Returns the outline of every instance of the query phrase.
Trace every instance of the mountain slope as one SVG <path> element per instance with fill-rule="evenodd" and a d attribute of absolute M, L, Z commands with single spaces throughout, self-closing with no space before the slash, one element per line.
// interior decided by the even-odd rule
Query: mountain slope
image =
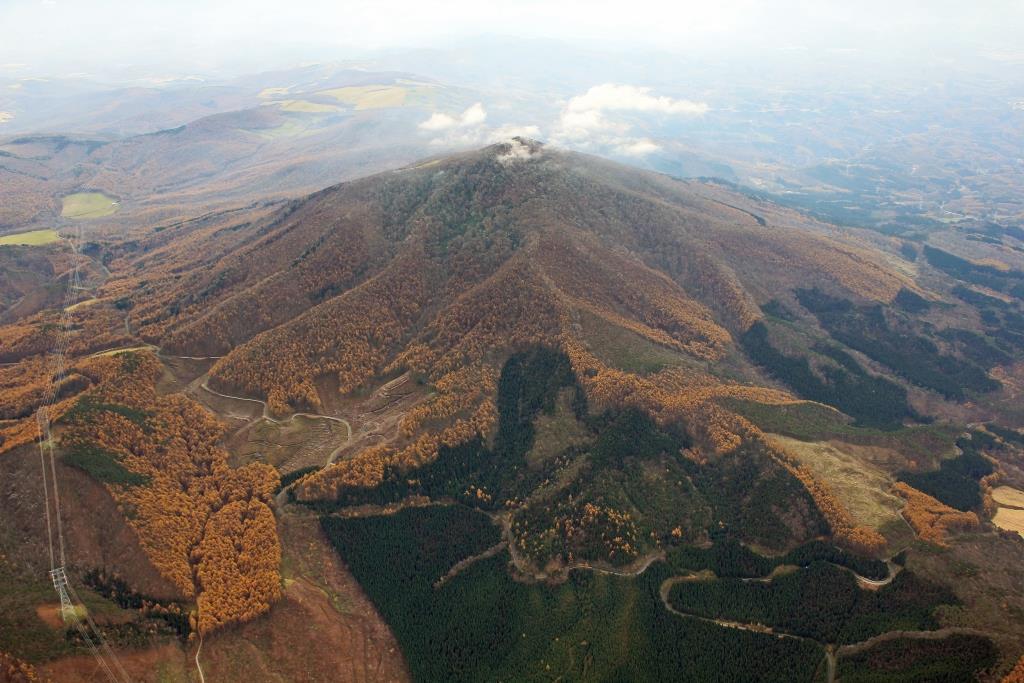
<path fill-rule="evenodd" d="M 168 340 L 173 348 L 221 352 L 358 283 L 351 262 L 358 261 L 366 278 L 417 249 L 412 260 L 440 266 L 440 301 L 448 301 L 515 256 L 539 266 L 553 286 L 566 290 L 569 296 L 602 297 L 600 304 L 607 312 L 635 306 L 639 290 L 656 289 L 646 295 L 689 300 L 687 311 L 655 312 L 648 306 L 639 315 L 648 326 L 688 344 L 680 316 L 710 330 L 708 313 L 734 333 L 743 331 L 760 316 L 758 301 L 796 281 L 869 300 L 889 302 L 910 279 L 893 270 L 886 255 L 841 241 L 795 214 L 775 209 L 770 229 L 757 223 L 766 219 L 731 208 L 715 197 L 722 189 L 637 172 L 594 159 L 538 148 L 529 159 L 502 163 L 495 149 L 328 189 L 284 210 L 260 226 L 252 240 L 224 262 L 179 284 L 178 311 L 201 296 L 202 313 L 185 315 Z M 246 309 L 249 298 L 274 311 L 270 322 Z M 246 324 L 227 340 L 215 340 L 215 330 Z M 276 294 L 270 289 L 284 277 L 291 289 Z M 589 264 L 572 273 L 567 266 L 581 258 Z M 306 298 L 299 306 L 285 304 L 297 294 Z M 217 317 L 202 329 L 205 316 Z M 628 281 L 643 272 L 641 283 Z"/>
<path fill-rule="evenodd" d="M 872 637 L 899 629 L 922 630 L 927 648 L 970 651 L 951 667 L 964 676 L 991 665 L 998 644 L 1003 669 L 1024 647 L 1014 613 L 1024 605 L 1014 574 L 1024 546 L 996 530 L 996 484 L 1021 487 L 1024 435 L 978 418 L 1018 425 L 1023 275 L 924 246 L 922 259 L 911 262 L 904 244 L 827 225 L 713 182 L 683 182 L 518 139 L 350 182 L 294 200 L 269 200 L 92 241 L 86 250 L 110 275 L 68 318 L 75 372 L 61 388 L 59 443 L 66 463 L 102 484 L 138 537 L 149 568 L 177 589 L 172 618 L 189 614 L 214 645 L 210 667 L 236 672 L 235 647 L 289 651 L 290 659 L 261 658 L 255 678 L 293 666 L 295 625 L 314 613 L 338 633 L 353 625 L 365 643 L 388 622 L 413 678 L 503 678 L 546 665 L 570 678 L 624 677 L 625 655 L 592 658 L 593 651 L 631 650 L 630 674 L 706 680 L 713 652 L 738 652 L 737 670 L 778 661 L 764 679 L 805 680 L 824 668 L 827 639 L 867 652 Z M 62 323 L 48 302 L 0 329 L 5 351 L 0 455 L 30 465 L 36 408 L 47 384 L 45 349 Z M 312 548 L 329 556 L 333 544 L 373 604 L 358 620 L 334 611 L 335 591 L 297 558 Z M 725 629 L 678 613 L 764 624 L 803 640 Z M 390 636 L 356 658 L 364 669 L 405 671 L 401 658 L 383 664 Z M 931 630 L 966 626 L 970 639 L 934 641 Z M 319 513 L 322 534 L 295 524 Z M 595 605 L 615 619 L 591 619 Z M 1005 586 L 997 606 L 990 585 Z M 129 567 L 128 584 L 146 577 Z"/>
<path fill-rule="evenodd" d="M 768 482 L 775 475 L 811 479 L 760 437 L 757 429 L 722 404 L 724 398 L 787 403 L 794 398 L 773 388 L 745 361 L 737 340 L 763 316 L 759 304 L 799 287 L 813 287 L 860 302 L 889 304 L 900 291 L 916 287 L 887 254 L 788 211 L 728 192 L 720 186 L 683 182 L 518 140 L 333 187 L 230 227 L 179 229 L 176 254 L 157 247 L 154 236 L 124 257 L 148 274 L 143 296 L 132 296 L 131 319 L 141 335 L 169 352 L 193 356 L 222 356 L 210 370 L 209 385 L 220 392 L 264 398 L 273 414 L 325 410 L 408 372 L 431 389 L 376 444 L 304 480 L 295 490 L 300 499 L 313 500 L 349 495 L 353 487 L 369 489 L 435 461 L 443 451 L 477 439 L 489 440 L 500 425 L 500 383 L 509 356 L 538 346 L 557 350 L 567 358 L 591 415 L 636 407 L 663 425 L 678 424 L 688 435 L 679 443 L 695 462 L 721 459 L 721 477 L 732 477 L 737 464 L 725 457 L 739 449 Z M 779 522 L 768 543 L 784 547 L 818 532 L 816 504 L 810 503 L 783 522 L 781 508 L 764 513 Z M 825 487 L 809 487 L 836 534 L 874 548 L 882 541 L 833 508 Z M 627 371 L 640 344 L 665 357 L 665 363 L 641 373 Z M 608 346 L 608 336 L 631 335 L 634 343 Z M 692 521 L 694 534 L 706 534 L 706 524 Z"/>

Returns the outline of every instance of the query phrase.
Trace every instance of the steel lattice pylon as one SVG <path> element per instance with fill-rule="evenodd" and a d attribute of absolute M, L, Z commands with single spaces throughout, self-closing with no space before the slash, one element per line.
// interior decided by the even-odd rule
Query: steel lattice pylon
<path fill-rule="evenodd" d="M 63 566 L 52 570 L 49 572 L 55 588 L 58 593 L 61 604 L 61 613 L 65 623 L 73 619 L 77 619 L 77 613 L 68 591 L 69 585 L 65 569 Z"/>

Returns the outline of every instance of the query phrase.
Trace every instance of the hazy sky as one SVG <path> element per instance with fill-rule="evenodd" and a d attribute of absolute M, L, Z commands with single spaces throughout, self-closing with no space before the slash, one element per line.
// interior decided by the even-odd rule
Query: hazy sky
<path fill-rule="evenodd" d="M 0 73 L 59 74 L 135 64 L 175 72 L 191 70 L 265 68 L 292 60 L 356 58 L 370 49 L 443 46 L 461 38 L 483 34 L 564 39 L 625 48 L 638 46 L 682 52 L 737 56 L 759 50 L 843 49 L 852 51 L 901 50 L 910 55 L 939 56 L 985 51 L 1003 58 L 1024 55 L 1024 3 L 1019 0 L 761 0 L 670 1 L 542 0 L 279 0 L 0 0 Z"/>

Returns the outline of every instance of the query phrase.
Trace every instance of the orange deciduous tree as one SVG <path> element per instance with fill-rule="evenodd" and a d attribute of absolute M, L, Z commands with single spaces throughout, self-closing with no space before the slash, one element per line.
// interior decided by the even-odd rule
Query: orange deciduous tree
<path fill-rule="evenodd" d="M 1005 676 L 1001 683 L 1024 683 L 1024 655 L 1018 661 L 1015 667 Z"/>
<path fill-rule="evenodd" d="M 0 683 L 37 683 L 40 679 L 35 669 L 32 665 L 9 654 L 0 651 Z"/>
<path fill-rule="evenodd" d="M 106 485 L 138 533 L 140 543 L 155 567 L 198 605 L 198 629 L 204 633 L 229 623 L 245 621 L 263 612 L 280 596 L 280 546 L 270 505 L 280 478 L 270 465 L 252 464 L 233 469 L 228 465 L 226 452 L 219 445 L 224 427 L 194 401 L 180 394 L 159 396 L 154 387 L 162 368 L 150 352 L 96 358 L 81 370 L 90 373 L 99 384 L 68 412 L 61 442 L 66 451 L 85 447 L 97 449 L 137 477 L 129 481 L 108 481 Z"/>
<path fill-rule="evenodd" d="M 979 527 L 979 520 L 975 512 L 962 512 L 946 505 L 932 497 L 902 482 L 897 482 L 894 486 L 895 492 L 907 501 L 903 511 L 904 516 L 921 539 L 943 546 L 947 546 L 947 532 L 956 529 L 970 529 Z"/>

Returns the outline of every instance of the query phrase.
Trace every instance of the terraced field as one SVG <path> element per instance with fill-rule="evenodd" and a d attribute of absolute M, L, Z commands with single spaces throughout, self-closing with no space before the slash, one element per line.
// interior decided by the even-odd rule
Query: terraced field
<path fill-rule="evenodd" d="M 1024 492 L 1009 486 L 999 486 L 992 491 L 992 499 L 1000 506 L 992 520 L 993 524 L 1003 530 L 1015 531 L 1024 537 Z"/>

